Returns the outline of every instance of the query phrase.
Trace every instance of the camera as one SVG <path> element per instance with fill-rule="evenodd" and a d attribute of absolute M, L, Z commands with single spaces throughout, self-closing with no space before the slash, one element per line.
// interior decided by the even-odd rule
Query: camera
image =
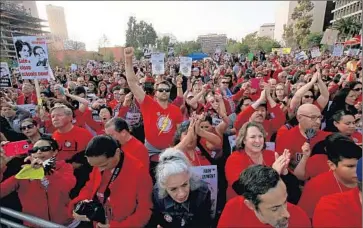
<path fill-rule="evenodd" d="M 87 218 L 92 221 L 98 222 L 102 224 L 106 224 L 106 218 L 105 211 L 103 206 L 100 202 L 94 201 L 85 202 L 87 201 L 82 201 L 78 203 L 75 206 L 74 212 L 80 215 L 86 215 Z"/>

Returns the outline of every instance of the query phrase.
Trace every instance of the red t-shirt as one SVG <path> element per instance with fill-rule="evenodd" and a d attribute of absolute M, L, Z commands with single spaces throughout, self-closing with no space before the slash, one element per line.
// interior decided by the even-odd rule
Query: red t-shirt
<path fill-rule="evenodd" d="M 92 138 L 93 137 L 91 133 L 87 130 L 86 129 L 75 126 L 73 126 L 73 127 L 69 132 L 65 133 L 61 133 L 57 130 L 53 133 L 53 137 L 58 143 L 59 147 L 59 151 L 57 155 L 57 159 L 60 160 L 66 160 L 71 159 L 73 155 L 77 153 L 85 150 L 88 144 L 88 143 Z"/>
<path fill-rule="evenodd" d="M 131 138 L 126 144 L 122 145 L 121 149 L 127 154 L 137 159 L 148 169 L 149 167 L 149 157 L 147 148 L 145 147 L 143 143 L 142 143 L 137 139 L 135 137 L 131 136 Z"/>
<path fill-rule="evenodd" d="M 249 228 L 253 228 L 260 227 L 264 228 L 273 227 L 267 224 L 263 224 L 256 216 L 255 212 L 250 209 L 245 205 L 244 201 L 244 197 L 238 196 L 228 201 L 223 211 L 218 224 L 218 227 L 224 227 L 228 228 L 235 227 L 242 228 L 244 227 Z M 311 223 L 305 212 L 297 206 L 289 203 L 287 203 L 287 209 L 290 214 L 289 223 L 289 228 L 294 228 L 311 227 Z"/>
<path fill-rule="evenodd" d="M 194 159 L 192 159 L 192 158 L 188 152 L 184 152 L 184 153 L 192 165 L 193 166 L 207 166 L 211 165 L 211 164 L 206 157 L 202 155 L 201 151 L 198 149 L 196 149 L 194 153 Z"/>
<path fill-rule="evenodd" d="M 231 199 L 232 198 L 237 195 L 233 189 L 232 186 L 234 182 L 238 180 L 241 173 L 250 166 L 255 164 L 253 162 L 246 153 L 242 150 L 243 151 L 236 151 L 232 153 L 229 157 L 226 162 L 225 169 L 226 178 L 228 183 L 227 194 L 227 200 Z M 273 151 L 268 150 L 264 150 L 262 153 L 263 157 L 264 165 L 271 167 L 272 167 L 272 165 L 275 161 L 275 156 Z"/>
<path fill-rule="evenodd" d="M 323 154 L 317 154 L 310 157 L 308 158 L 305 169 L 305 178 L 307 179 L 312 178 L 318 176 L 318 175 L 329 171 L 330 169 L 327 163 L 328 162 L 328 158 L 327 155 Z"/>
<path fill-rule="evenodd" d="M 332 171 L 328 171 L 313 178 L 310 181 L 309 180 L 305 186 L 298 204 L 298 206 L 302 208 L 307 214 L 309 218 L 313 218 L 314 211 L 317 204 L 321 197 L 332 194 L 350 190 L 351 189 L 338 182 L 334 176 Z"/>
<path fill-rule="evenodd" d="M 173 138 L 175 133 L 177 129 L 177 125 L 183 121 L 183 117 L 180 109 L 176 106 L 172 104 L 168 104 L 168 108 L 164 109 L 152 98 L 146 95 L 143 101 L 140 105 L 141 110 L 144 120 L 145 138 L 151 145 L 160 150 L 170 147 L 173 143 Z"/>
<path fill-rule="evenodd" d="M 354 132 L 351 136 L 351 137 L 355 143 L 362 143 L 362 134 L 359 132 L 358 131 Z"/>
<path fill-rule="evenodd" d="M 313 227 L 319 228 L 334 227 L 358 228 L 362 228 L 362 204 L 360 203 L 359 194 L 363 194 L 356 188 L 342 193 L 338 193 L 327 196 L 322 197 L 316 206 L 313 218 Z"/>
<path fill-rule="evenodd" d="M 301 148 L 304 143 L 308 140 L 301 134 L 299 126 L 295 126 L 295 127 L 285 133 L 276 139 L 276 151 L 280 154 L 284 153 L 284 149 L 289 149 L 289 151 L 291 155 L 291 160 L 294 164 L 293 166 L 297 165 L 300 160 L 302 156 L 302 152 Z M 326 132 L 319 130 L 318 130 L 315 137 L 313 137 L 310 141 L 310 147 L 312 148 L 319 142 L 323 140 L 325 140 L 326 137 L 331 134 L 330 132 Z"/>

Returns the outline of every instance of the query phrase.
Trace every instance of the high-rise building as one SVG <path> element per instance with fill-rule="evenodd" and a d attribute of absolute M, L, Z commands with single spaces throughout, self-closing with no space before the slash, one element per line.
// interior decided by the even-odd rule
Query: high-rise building
<path fill-rule="evenodd" d="M 43 36 L 49 32 L 46 32 L 41 29 L 46 26 L 40 24 L 47 21 L 32 16 L 30 12 L 22 3 L 11 1 L 0 1 L 0 8 L 1 20 L 0 29 L 1 33 L 0 40 L 0 44 L 1 48 L 0 57 L 16 60 L 16 52 L 14 46 L 12 36 Z"/>
<path fill-rule="evenodd" d="M 29 13 L 34 17 L 39 18 L 38 10 L 37 8 L 36 1 L 17 1 L 17 2 L 22 4 L 26 10 L 29 10 Z"/>
<path fill-rule="evenodd" d="M 340 19 L 345 18 L 353 17 L 358 22 L 362 22 L 363 17 L 362 16 L 362 1 L 360 0 L 336 0 L 335 2 L 335 6 L 334 10 L 332 10 L 333 15 L 334 13 L 333 19 L 329 22 L 333 24 Z"/>
<path fill-rule="evenodd" d="M 64 9 L 64 8 L 59 6 L 47 5 L 46 8 L 47 16 L 50 29 L 51 33 L 54 35 L 59 37 L 63 39 L 68 39 L 68 34 L 65 16 Z"/>
<path fill-rule="evenodd" d="M 266 23 L 261 26 L 260 27 L 258 34 L 258 36 L 263 37 L 268 37 L 272 39 L 274 39 L 274 35 L 275 25 L 274 23 Z"/>
<path fill-rule="evenodd" d="M 280 42 L 284 40 L 282 38 L 284 31 L 283 27 L 294 23 L 291 17 L 295 7 L 298 5 L 298 1 L 281 1 L 279 6 L 276 12 L 275 20 L 275 24 L 274 39 Z M 327 1 L 312 1 L 314 7 L 311 12 L 313 21 L 309 31 L 313 32 L 323 32 L 325 18 L 326 16 Z"/>
<path fill-rule="evenodd" d="M 224 51 L 227 45 L 227 36 L 224 34 L 210 34 L 206 35 L 200 35 L 197 40 L 200 44 L 201 43 L 202 50 L 204 53 L 208 53 L 210 54 L 215 52 L 218 48 L 222 51 Z"/>

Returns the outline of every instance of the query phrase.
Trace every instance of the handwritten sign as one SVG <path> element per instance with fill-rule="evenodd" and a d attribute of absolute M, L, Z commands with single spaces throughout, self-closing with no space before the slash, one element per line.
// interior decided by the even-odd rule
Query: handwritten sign
<path fill-rule="evenodd" d="M 0 65 L 0 88 L 5 88 L 12 87 L 11 80 L 11 76 L 9 68 L 7 62 L 1 62 Z"/>
<path fill-rule="evenodd" d="M 192 58 L 188 57 L 180 57 L 180 71 L 183 75 L 188 77 L 191 76 L 191 70 L 192 62 Z"/>
<path fill-rule="evenodd" d="M 152 73 L 155 75 L 160 75 L 165 73 L 165 68 L 164 63 L 165 53 L 152 53 L 151 55 L 152 69 Z"/>
<path fill-rule="evenodd" d="M 321 55 L 321 53 L 318 47 L 314 47 L 316 48 L 312 48 L 311 51 L 311 57 L 314 58 L 322 56 Z"/>
<path fill-rule="evenodd" d="M 21 73 L 23 79 L 47 79 L 50 77 L 49 74 L 48 49 L 47 51 L 46 39 L 44 37 L 28 36 L 20 36 L 16 37 L 13 37 L 13 41 L 15 46 L 17 59 L 18 59 L 19 67 L 20 75 Z"/>
<path fill-rule="evenodd" d="M 335 44 L 333 50 L 333 56 L 341 57 L 343 55 L 344 51 L 344 45 L 342 44 Z"/>
<path fill-rule="evenodd" d="M 215 165 L 212 165 L 208 166 L 196 166 L 192 167 L 192 172 L 199 177 L 205 182 L 206 182 L 211 192 L 211 197 L 212 205 L 211 209 L 213 219 L 215 216 L 217 203 L 218 185 L 218 179 L 217 166 Z"/>

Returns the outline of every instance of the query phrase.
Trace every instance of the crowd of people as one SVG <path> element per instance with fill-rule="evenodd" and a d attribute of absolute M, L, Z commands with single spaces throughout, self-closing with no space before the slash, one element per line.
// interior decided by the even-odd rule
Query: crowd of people
<path fill-rule="evenodd" d="M 164 75 L 153 75 L 150 60 L 135 60 L 133 47 L 124 49 L 124 62 L 115 62 L 106 66 L 101 64 L 88 64 L 75 70 L 57 67 L 54 73 L 55 79 L 40 80 L 37 87 L 32 80 L 23 80 L 13 74 L 13 88 L 3 89 L 0 93 L 1 116 L 0 191 L 2 206 L 69 227 L 153 227 L 158 228 L 181 227 L 362 227 L 362 57 L 354 56 L 335 57 L 327 51 L 319 57 L 300 60 L 291 55 L 268 54 L 250 60 L 234 55 L 225 58 L 220 56 L 193 61 L 190 77 L 181 74 L 177 58 L 166 58 Z M 199 166 L 216 166 L 218 175 L 217 201 L 213 203 L 211 187 L 192 169 Z M 9 155 L 6 145 L 24 140 L 28 141 L 30 150 L 26 153 Z M 44 175 L 25 177 L 30 169 L 34 171 L 43 170 Z M 24 107 L 31 104 L 37 105 L 34 114 Z"/>

